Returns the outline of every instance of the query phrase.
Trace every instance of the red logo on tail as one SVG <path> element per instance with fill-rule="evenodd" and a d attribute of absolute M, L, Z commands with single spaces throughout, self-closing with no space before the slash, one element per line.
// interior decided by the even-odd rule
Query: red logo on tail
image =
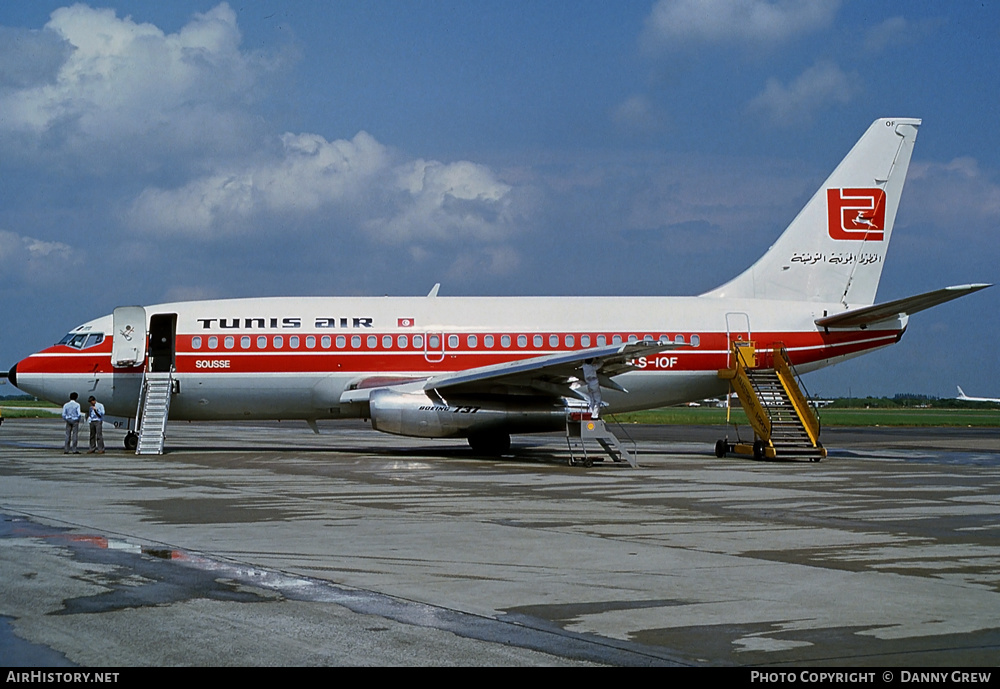
<path fill-rule="evenodd" d="M 827 189 L 828 202 L 829 236 L 836 240 L 855 240 L 882 241 L 884 236 L 885 222 L 885 191 L 876 188 Z"/>

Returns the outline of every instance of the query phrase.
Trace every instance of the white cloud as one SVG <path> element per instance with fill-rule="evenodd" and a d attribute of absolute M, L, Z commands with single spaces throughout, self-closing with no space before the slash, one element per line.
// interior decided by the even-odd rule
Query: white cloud
<path fill-rule="evenodd" d="M 869 28 L 865 33 L 863 44 L 864 49 L 871 53 L 880 53 L 891 48 L 916 42 L 925 36 L 930 35 L 943 23 L 939 19 L 926 19 L 919 21 L 909 20 L 899 15 L 885 20 L 878 24 Z"/>
<path fill-rule="evenodd" d="M 852 74 L 847 74 L 831 62 L 821 62 L 807 69 L 787 86 L 773 78 L 769 79 L 763 92 L 749 103 L 749 110 L 762 114 L 772 122 L 781 126 L 798 126 L 810 123 L 816 112 L 827 107 L 848 104 L 861 90 L 859 76 Z"/>
<path fill-rule="evenodd" d="M 175 155 L 179 149 L 203 155 L 242 146 L 240 137 L 252 127 L 244 107 L 253 96 L 257 83 L 277 62 L 240 52 L 241 37 L 233 10 L 225 3 L 195 17 L 177 33 L 166 34 L 154 25 L 117 17 L 114 11 L 79 4 L 54 11 L 42 34 L 32 34 L 34 50 L 23 56 L 14 51 L 0 51 L 0 73 L 21 72 L 25 58 L 53 62 L 40 76 L 0 90 L 0 130 L 45 140 L 71 153 L 109 155 L 109 147 L 119 152 L 159 150 L 165 155 Z"/>
<path fill-rule="evenodd" d="M 363 131 L 352 139 L 329 142 L 317 134 L 286 134 L 281 137 L 281 155 L 273 160 L 221 171 L 195 179 L 176 189 L 148 188 L 133 203 L 128 220 L 139 229 L 152 233 L 210 238 L 214 236 L 246 234 L 258 230 L 254 221 L 267 220 L 276 215 L 301 217 L 329 207 L 357 202 L 374 185 L 374 178 L 387 169 L 391 157 L 387 149 Z"/>
<path fill-rule="evenodd" d="M 612 113 L 612 119 L 618 125 L 631 132 L 641 134 L 654 132 L 662 130 L 665 118 L 645 96 L 637 94 L 628 98 L 617 106 Z"/>
<path fill-rule="evenodd" d="M 758 45 L 781 41 L 803 35 L 830 25 L 839 7 L 839 0 L 658 0 L 646 21 L 643 42 L 651 48 L 672 47 L 710 43 L 736 43 Z"/>
<path fill-rule="evenodd" d="M 981 169 L 977 160 L 970 157 L 958 157 L 946 163 L 913 163 L 910 167 L 907 180 L 908 187 L 904 192 L 904 210 L 908 217 L 919 218 L 922 223 L 926 222 L 946 231 L 951 235 L 960 235 L 966 238 L 977 238 L 985 250 L 992 251 L 997 241 L 997 228 L 1000 223 L 1000 183 L 995 175 Z"/>
<path fill-rule="evenodd" d="M 46 241 L 0 229 L 0 263 L 5 267 L 0 273 L 0 284 L 7 282 L 26 282 L 32 284 L 54 284 L 61 280 L 66 280 L 66 272 L 82 264 L 82 257 L 69 245 L 58 242 Z"/>
<path fill-rule="evenodd" d="M 253 107 L 273 83 L 268 81 L 283 64 L 284 54 L 241 50 L 241 34 L 234 10 L 224 3 L 194 17 L 173 34 L 154 25 L 81 4 L 55 10 L 42 31 L 4 29 L 0 37 L 17 40 L 25 50 L 0 49 L 0 156 L 5 148 L 27 164 L 57 169 L 79 185 L 88 180 L 105 190 L 112 175 L 119 181 L 117 198 L 106 205 L 123 209 L 124 232 L 148 241 L 176 237 L 196 238 L 247 237 L 278 242 L 291 231 L 309 241 L 334 234 L 413 248 L 420 246 L 458 255 L 466 246 L 442 247 L 442 242 L 481 242 L 494 248 L 488 269 L 500 270 L 517 262 L 505 257 L 500 245 L 517 230 L 513 211 L 516 188 L 501 181 L 490 168 L 468 161 L 444 162 L 406 157 L 362 131 L 351 139 L 329 139 L 313 132 L 269 135 Z M 143 252 L 130 241 L 124 251 Z"/>
<path fill-rule="evenodd" d="M 447 164 L 435 161 L 416 160 L 397 167 L 393 172 L 396 186 L 405 193 L 390 210 L 392 215 L 368 221 L 367 226 L 380 239 L 394 241 L 438 241 L 457 238 L 485 241 L 500 241 L 507 238 L 514 229 L 510 217 L 510 197 L 511 187 L 499 181 L 490 169 L 482 165 L 464 161 Z"/>
<path fill-rule="evenodd" d="M 177 189 L 149 188 L 140 195 L 128 213 L 128 221 L 139 229 L 153 234 L 184 235 L 199 238 L 285 232 L 287 219 L 308 219 L 313 224 L 325 220 L 345 233 L 354 225 L 379 241 L 417 243 L 472 239 L 490 242 L 504 241 L 515 230 L 511 209 L 512 187 L 499 181 L 490 168 L 466 161 L 449 163 L 421 160 L 398 162 L 399 156 L 363 131 L 350 140 L 329 141 L 316 134 L 284 134 L 281 155 L 272 160 L 198 178 Z"/>
<path fill-rule="evenodd" d="M 501 276 L 513 274 L 521 265 L 521 256 L 514 248 L 507 246 L 486 246 L 484 247 L 474 247 L 470 250 L 459 254 L 452 263 L 446 274 L 448 280 L 465 281 L 474 280 L 483 276 Z"/>

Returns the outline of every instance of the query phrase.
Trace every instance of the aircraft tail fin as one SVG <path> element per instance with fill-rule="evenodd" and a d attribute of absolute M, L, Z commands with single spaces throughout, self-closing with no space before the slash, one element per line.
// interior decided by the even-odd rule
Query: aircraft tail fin
<path fill-rule="evenodd" d="M 875 121 L 763 257 L 734 279 L 702 296 L 814 301 L 830 303 L 840 302 L 846 307 L 872 305 L 874 301 L 920 120 L 911 118 L 883 118 Z"/>

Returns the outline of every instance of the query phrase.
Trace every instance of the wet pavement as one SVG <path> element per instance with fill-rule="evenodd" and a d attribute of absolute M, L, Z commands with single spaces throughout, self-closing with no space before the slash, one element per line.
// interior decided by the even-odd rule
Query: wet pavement
<path fill-rule="evenodd" d="M 515 438 L 513 458 L 476 459 L 463 441 L 414 440 L 377 434 L 361 423 L 322 424 L 319 437 L 300 424 L 170 424 L 166 455 L 137 457 L 116 449 L 105 455 L 62 455 L 59 420 L 9 419 L 0 430 L 0 665 L 568 665 L 994 665 L 1000 648 L 1000 436 L 996 429 L 829 429 L 823 435 L 831 456 L 822 462 L 769 462 L 713 457 L 714 442 L 726 429 L 701 427 L 628 427 L 640 451 L 640 469 L 608 463 L 569 468 L 565 438 L 555 435 Z M 109 448 L 122 434 L 109 430 Z"/>

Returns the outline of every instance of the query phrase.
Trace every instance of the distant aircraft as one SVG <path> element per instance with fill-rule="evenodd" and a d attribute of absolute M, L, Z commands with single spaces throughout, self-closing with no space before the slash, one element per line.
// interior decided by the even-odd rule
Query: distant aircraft
<path fill-rule="evenodd" d="M 949 287 L 881 304 L 874 303 L 920 119 L 888 118 L 875 121 L 785 231 L 756 263 L 724 285 L 696 297 L 463 298 L 437 296 L 437 286 L 427 297 L 275 298 L 198 301 L 116 309 L 114 313 L 73 328 L 59 343 L 16 363 L 7 376 L 21 390 L 60 403 L 73 391 L 98 397 L 111 415 L 137 419 L 143 382 L 167 374 L 170 420 L 302 419 L 314 427 L 318 419 L 367 418 L 378 431 L 415 437 L 465 437 L 478 452 L 506 452 L 511 434 L 563 430 L 569 413 L 610 413 L 661 407 L 726 395 L 729 383 L 718 375 L 733 362 L 733 343 L 754 341 L 759 352 L 783 346 L 799 372 L 810 372 L 899 341 L 912 314 L 990 286 L 975 284 Z"/>
<path fill-rule="evenodd" d="M 956 386 L 959 394 L 956 399 L 964 401 L 997 403 L 1000 404 L 1000 398 L 971 397 L 966 395 L 960 386 Z"/>

